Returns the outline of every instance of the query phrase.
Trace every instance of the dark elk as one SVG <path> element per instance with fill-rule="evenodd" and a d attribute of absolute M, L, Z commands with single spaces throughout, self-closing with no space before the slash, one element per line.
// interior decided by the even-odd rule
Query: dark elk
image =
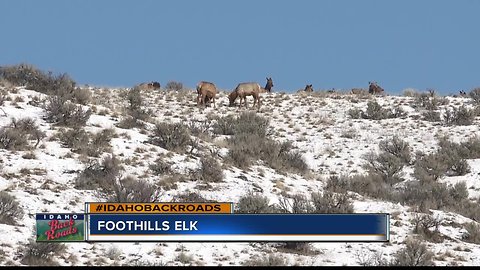
<path fill-rule="evenodd" d="M 273 82 L 272 78 L 268 78 L 268 77 L 266 79 L 267 81 L 266 85 L 264 89 L 268 92 L 270 93 L 272 88 L 273 88 L 274 84 L 273 86 Z"/>
<path fill-rule="evenodd" d="M 142 83 L 138 85 L 139 88 L 143 90 L 153 90 L 160 89 L 160 83 L 155 81 L 153 81 L 149 83 Z"/>
<path fill-rule="evenodd" d="M 313 88 L 312 84 L 309 85 L 307 84 L 304 90 L 306 92 L 313 92 L 314 91 Z"/>
<path fill-rule="evenodd" d="M 209 100 L 213 101 L 214 108 L 216 107 L 215 102 L 215 100 L 217 92 L 216 87 L 213 83 L 204 81 L 202 81 L 198 83 L 196 88 L 197 92 L 197 105 L 203 104 L 204 106 Z"/>
<path fill-rule="evenodd" d="M 377 82 L 369 82 L 369 93 L 372 94 L 380 94 L 384 93 L 384 89 L 377 84 Z"/>

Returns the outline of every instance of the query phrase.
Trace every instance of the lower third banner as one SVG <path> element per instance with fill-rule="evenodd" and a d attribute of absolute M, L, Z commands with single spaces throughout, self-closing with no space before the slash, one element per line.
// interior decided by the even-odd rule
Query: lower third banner
<path fill-rule="evenodd" d="M 87 218 L 87 226 L 86 241 L 213 241 L 217 242 L 228 241 L 244 242 L 251 241 L 324 241 L 330 242 L 337 241 L 369 241 L 382 242 L 389 241 L 389 214 L 214 214 L 191 214 L 187 215 L 169 214 L 90 214 Z"/>

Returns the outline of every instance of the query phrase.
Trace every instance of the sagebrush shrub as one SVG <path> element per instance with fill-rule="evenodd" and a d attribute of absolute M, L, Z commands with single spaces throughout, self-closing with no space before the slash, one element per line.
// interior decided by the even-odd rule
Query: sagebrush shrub
<path fill-rule="evenodd" d="M 234 130 L 234 135 L 241 134 L 255 134 L 262 138 L 263 138 L 270 134 L 271 132 L 269 125 L 270 121 L 266 118 L 259 115 L 254 112 L 243 112 L 236 118 Z"/>
<path fill-rule="evenodd" d="M 0 76 L 16 86 L 24 86 L 29 89 L 35 90 L 47 94 L 55 94 L 61 88 L 66 88 L 74 90 L 75 82 L 66 74 L 60 74 L 55 76 L 52 72 L 45 73 L 31 65 L 25 64 L 19 64 L 21 65 L 9 66 L 0 68 Z"/>
<path fill-rule="evenodd" d="M 128 114 L 136 121 L 134 122 L 138 122 L 138 120 L 144 120 L 148 118 L 148 115 L 145 109 L 144 101 L 139 87 L 134 87 L 127 92 L 127 96 L 126 97 L 128 102 L 128 106 L 127 108 Z"/>
<path fill-rule="evenodd" d="M 227 140 L 229 147 L 229 151 L 228 156 L 233 163 L 237 166 L 241 168 L 247 168 L 251 165 L 257 160 L 261 158 L 262 150 L 266 141 L 260 137 L 256 134 L 247 134 L 244 133 L 240 134 L 236 134 Z"/>
<path fill-rule="evenodd" d="M 414 102 L 414 106 L 417 108 L 423 108 L 427 110 L 428 111 L 432 111 L 437 110 L 439 105 L 440 105 L 439 101 L 437 97 L 433 97 L 427 93 L 422 93 L 420 94 L 415 96 Z"/>
<path fill-rule="evenodd" d="M 292 213 L 296 214 L 303 213 L 314 213 L 314 208 L 312 204 L 311 200 L 307 199 L 307 197 L 302 194 L 295 194 L 289 198 L 287 198 L 283 197 L 279 199 L 279 212 L 284 213 Z"/>
<path fill-rule="evenodd" d="M 440 243 L 444 241 L 443 240 L 438 230 L 440 226 L 444 219 L 438 217 L 434 217 L 429 214 L 416 214 L 412 220 L 412 222 L 414 225 L 413 233 L 419 234 L 424 240 L 436 243 Z"/>
<path fill-rule="evenodd" d="M 347 114 L 351 117 L 349 118 L 356 119 L 361 119 L 363 115 L 363 111 L 357 108 L 352 108 L 354 109 L 349 109 L 347 112 Z"/>
<path fill-rule="evenodd" d="M 382 177 L 384 182 L 393 185 L 401 181 L 402 181 L 401 174 L 402 170 L 404 166 L 404 161 L 400 158 L 395 155 L 388 152 L 381 152 L 378 154 L 371 152 L 363 156 L 366 162 L 363 166 L 366 170 L 372 173 L 376 173 Z"/>
<path fill-rule="evenodd" d="M 78 129 L 74 128 L 70 129 L 71 128 L 67 129 L 62 128 L 61 130 L 60 128 L 58 135 L 57 135 L 63 146 L 70 148 L 74 151 L 76 151 L 86 145 L 88 145 L 89 139 L 90 134 L 86 131 L 83 129 Z"/>
<path fill-rule="evenodd" d="M 374 101 L 369 101 L 367 104 L 367 108 L 365 113 L 362 114 L 362 117 L 366 119 L 379 120 L 383 119 L 390 118 L 390 112 L 386 109 L 383 108 L 378 102 Z"/>
<path fill-rule="evenodd" d="M 432 260 L 434 254 L 427 247 L 427 246 L 420 241 L 415 239 L 406 239 L 406 246 L 398 251 L 394 256 L 394 260 L 393 264 L 400 266 L 430 266 L 434 265 Z"/>
<path fill-rule="evenodd" d="M 441 121 L 441 117 L 440 112 L 432 110 L 429 110 L 422 112 L 422 118 L 424 121 L 435 122 L 439 122 Z"/>
<path fill-rule="evenodd" d="M 169 174 L 172 172 L 171 167 L 172 166 L 168 163 L 162 158 L 157 158 L 153 163 L 149 165 L 149 167 L 153 174 L 159 176 L 157 175 L 162 175 Z"/>
<path fill-rule="evenodd" d="M 298 173 L 302 175 L 306 173 L 309 169 L 309 167 L 303 155 L 298 151 L 289 151 L 278 156 L 281 158 L 282 163 L 282 171 L 292 171 Z"/>
<path fill-rule="evenodd" d="M 213 126 L 213 131 L 215 134 L 224 135 L 233 135 L 235 132 L 236 120 L 234 115 L 226 115 L 228 116 L 218 117 L 216 121 Z"/>
<path fill-rule="evenodd" d="M 213 202 L 215 201 L 209 200 L 208 200 L 201 195 L 198 191 L 194 192 L 187 192 L 189 191 L 182 193 L 178 194 L 174 197 L 172 201 L 175 202 Z"/>
<path fill-rule="evenodd" d="M 169 81 L 166 85 L 166 87 L 165 85 L 166 90 L 175 91 L 179 91 L 183 89 L 183 83 L 175 81 Z"/>
<path fill-rule="evenodd" d="M 107 201 L 112 202 L 135 202 L 148 203 L 157 202 L 159 194 L 156 187 L 152 184 L 144 180 L 140 180 L 130 176 L 128 176 L 113 182 L 113 185 L 111 186 L 111 190 L 106 190 Z"/>
<path fill-rule="evenodd" d="M 5 126 L 0 127 L 0 147 L 9 150 L 26 150 L 30 148 L 36 148 L 42 139 L 46 136 L 44 132 L 39 129 L 35 122 L 32 118 L 24 118 L 19 120 L 12 118 L 10 123 Z M 33 146 L 29 142 L 33 140 L 36 142 Z"/>
<path fill-rule="evenodd" d="M 353 205 L 346 193 L 341 194 L 328 191 L 324 191 L 323 194 L 319 193 L 311 193 L 312 201 L 313 205 L 315 209 L 314 212 L 317 213 L 323 213 L 327 214 L 336 213 L 353 213 Z"/>
<path fill-rule="evenodd" d="M 391 184 L 387 184 L 381 176 L 375 173 L 363 175 L 355 175 L 349 176 L 339 175 L 331 176 L 328 180 L 326 184 L 325 190 L 344 194 L 348 191 L 356 192 L 362 195 L 415 207 L 420 211 L 426 212 L 430 209 L 434 209 L 451 211 L 472 219 L 480 219 L 480 204 L 477 202 L 472 202 L 468 197 L 468 189 L 464 182 L 460 182 L 450 187 L 443 183 L 436 182 L 431 179 L 427 181 L 424 180 L 407 182 L 398 187 L 392 188 Z"/>
<path fill-rule="evenodd" d="M 212 125 L 209 120 L 200 121 L 196 121 L 190 120 L 187 125 L 189 130 L 192 135 L 201 138 L 209 138 L 210 136 L 209 130 Z"/>
<path fill-rule="evenodd" d="M 114 129 L 110 128 L 106 128 L 96 133 L 92 136 L 90 144 L 90 148 L 96 149 L 95 153 L 96 152 L 101 153 L 101 152 L 105 152 L 110 146 L 110 142 L 114 137 L 116 134 Z"/>
<path fill-rule="evenodd" d="M 450 176 L 462 176 L 467 174 L 471 172 L 471 168 L 467 161 L 464 159 L 456 159 L 452 160 L 452 163 L 449 168 L 451 173 L 447 174 Z"/>
<path fill-rule="evenodd" d="M 23 247 L 23 257 L 20 262 L 24 265 L 34 266 L 49 265 L 58 265 L 53 261 L 54 257 L 58 256 L 66 250 L 66 245 L 62 243 L 48 242 L 35 242 L 34 240 L 30 240 L 28 244 Z"/>
<path fill-rule="evenodd" d="M 423 182 L 427 182 L 436 181 L 445 174 L 448 169 L 448 164 L 445 163 L 445 155 L 434 153 L 430 154 L 424 155 L 416 159 L 414 167 L 414 177 L 419 180 Z"/>
<path fill-rule="evenodd" d="M 115 125 L 117 126 L 117 127 L 125 129 L 140 128 L 144 128 L 145 126 L 145 124 L 137 118 L 134 117 L 130 115 L 126 115 L 128 116 L 123 117 L 123 119 Z"/>
<path fill-rule="evenodd" d="M 460 146 L 465 149 L 464 152 L 467 153 L 466 156 L 462 156 L 462 158 L 469 159 L 476 159 L 480 158 L 480 137 L 478 136 L 472 136 L 474 137 L 469 137 L 467 141 L 461 143 Z"/>
<path fill-rule="evenodd" d="M 150 138 L 151 143 L 159 146 L 168 150 L 175 151 L 185 151 L 187 147 L 191 142 L 190 133 L 187 127 L 180 123 L 167 123 L 163 122 L 161 123 L 157 123 Z"/>
<path fill-rule="evenodd" d="M 2 89 L 0 89 L 0 106 L 4 105 L 4 103 L 7 98 L 7 92 Z M 3 111 L 2 111 L 3 113 L 5 112 Z"/>
<path fill-rule="evenodd" d="M 444 117 L 444 123 L 449 126 L 456 125 L 472 125 L 476 115 L 475 111 L 472 109 L 468 109 L 463 105 L 457 108 L 456 107 L 452 108 L 452 110 L 447 109 L 445 112 Z"/>
<path fill-rule="evenodd" d="M 28 149 L 28 143 L 26 138 L 22 132 L 17 129 L 9 127 L 1 127 L 0 130 L 0 147 L 4 149 L 11 150 L 19 150 Z"/>
<path fill-rule="evenodd" d="M 376 198 L 387 200 L 394 200 L 395 193 L 392 192 L 392 188 L 390 184 L 386 183 L 384 178 L 380 174 L 376 173 L 371 173 L 364 175 L 342 176 L 333 176 L 329 178 L 327 183 L 326 190 L 340 193 L 344 193 L 346 191 L 351 191 L 356 192 L 360 194 L 365 195 Z"/>
<path fill-rule="evenodd" d="M 326 184 L 325 189 L 330 191 L 339 193 L 343 193 L 349 190 L 351 190 L 351 181 L 348 176 L 331 175 L 328 179 Z"/>
<path fill-rule="evenodd" d="M 71 102 L 78 103 L 85 105 L 90 101 L 91 97 L 90 90 L 76 87 L 76 82 L 66 73 L 55 75 L 51 72 L 44 72 L 31 65 L 25 64 L 21 64 L 19 65 L 0 67 L 0 77 L 17 86 L 24 86 L 29 89 L 37 91 L 45 94 L 58 96 L 66 100 L 70 100 Z"/>
<path fill-rule="evenodd" d="M 450 209 L 454 204 L 459 203 L 452 198 L 451 193 L 449 189 L 444 183 L 432 182 L 423 182 L 413 181 L 405 184 L 403 188 L 399 191 L 397 201 L 403 204 L 405 204 L 418 207 L 418 210 L 424 212 L 430 209 L 443 209 L 445 208 Z"/>
<path fill-rule="evenodd" d="M 476 136 L 470 137 L 465 141 L 460 143 L 451 142 L 448 137 L 444 136 L 439 138 L 439 142 L 438 143 L 441 148 L 440 148 L 439 152 L 448 153 L 448 155 L 457 155 L 459 159 L 475 159 L 480 158 L 480 137 Z"/>
<path fill-rule="evenodd" d="M 75 180 L 75 188 L 82 189 L 92 190 L 93 189 L 100 189 L 108 191 L 112 190 L 115 183 L 116 179 L 119 175 L 122 168 L 120 161 L 114 156 L 105 156 L 100 162 L 96 160 L 90 162 L 83 171 L 79 174 Z"/>
<path fill-rule="evenodd" d="M 467 223 L 465 227 L 466 232 L 462 235 L 462 240 L 463 240 L 467 242 L 476 244 L 480 244 L 480 225 L 479 225 L 474 222 L 469 222 L 471 223 Z"/>
<path fill-rule="evenodd" d="M 84 110 L 81 105 L 76 105 L 65 99 L 61 97 L 57 96 L 52 96 L 47 99 L 47 103 L 44 107 L 45 115 L 45 120 L 51 123 L 63 126 L 73 127 L 77 128 L 85 125 L 89 118 L 92 113 L 91 109 Z"/>
<path fill-rule="evenodd" d="M 200 169 L 199 172 L 200 180 L 201 180 L 208 183 L 209 182 L 222 182 L 224 178 L 223 170 L 221 164 L 215 159 L 211 157 L 202 157 L 200 161 L 201 163 Z"/>
<path fill-rule="evenodd" d="M 276 254 L 269 254 L 266 256 L 258 256 L 258 255 L 251 258 L 243 263 L 241 264 L 244 266 L 286 266 L 287 264 L 286 260 L 283 256 Z"/>
<path fill-rule="evenodd" d="M 379 145 L 380 150 L 391 154 L 397 157 L 398 158 L 406 165 L 410 164 L 411 160 L 411 148 L 408 142 L 405 141 L 396 135 L 391 138 L 392 139 L 387 139 L 380 142 Z"/>
<path fill-rule="evenodd" d="M 82 129 L 61 129 L 58 136 L 63 145 L 72 149 L 73 152 L 81 154 L 85 154 L 92 157 L 97 157 L 101 155 L 101 154 L 110 150 L 110 142 L 113 137 L 115 133 L 113 129 L 104 129 L 94 135 Z"/>
<path fill-rule="evenodd" d="M 444 175 L 451 176 L 461 176 L 470 173 L 471 169 L 466 159 L 479 154 L 472 152 L 466 145 L 472 143 L 472 149 L 476 148 L 475 142 L 471 139 L 465 143 L 454 143 L 450 141 L 445 137 L 439 139 L 439 143 L 440 149 L 433 153 L 428 155 L 419 154 L 419 157 L 416 162 L 414 168 L 414 176 L 421 181 L 435 181 Z"/>
<path fill-rule="evenodd" d="M 291 142 L 278 142 L 271 139 L 269 135 L 271 131 L 269 125 L 269 120 L 260 116 L 253 112 L 242 113 L 242 114 L 236 118 L 235 124 L 233 127 L 233 135 L 227 140 L 229 147 L 228 159 L 236 166 L 242 168 L 247 168 L 257 161 L 262 160 L 272 168 L 284 172 L 292 172 L 302 174 L 306 173 L 309 169 L 307 164 L 303 156 L 300 152 L 292 150 L 293 146 Z"/>
<path fill-rule="evenodd" d="M 384 108 L 376 101 L 370 101 L 367 103 L 367 107 L 365 111 L 358 109 L 350 109 L 347 113 L 350 117 L 354 119 L 358 119 L 362 118 L 364 119 L 379 120 L 391 118 L 395 118 L 402 117 L 406 116 L 406 112 L 400 107 L 388 108 Z"/>
<path fill-rule="evenodd" d="M 92 95 L 90 90 L 85 88 L 75 88 L 74 92 L 73 93 L 74 96 L 73 99 L 76 103 L 78 103 L 82 105 L 86 105 L 91 101 L 91 97 Z"/>
<path fill-rule="evenodd" d="M 236 205 L 236 212 L 239 213 L 250 213 L 254 214 L 263 213 L 269 213 L 273 210 L 269 204 L 269 199 L 266 197 L 262 195 L 252 194 L 254 193 L 248 193 L 240 198 L 239 202 Z"/>
<path fill-rule="evenodd" d="M 246 169 L 258 160 L 263 160 L 270 167 L 279 171 L 286 172 L 292 172 L 302 174 L 306 173 L 309 168 L 302 154 L 297 151 L 291 150 L 291 143 L 287 142 L 282 143 L 276 142 L 270 139 L 260 137 L 256 134 L 249 134 L 243 133 L 239 134 L 235 134 L 227 141 L 229 145 L 229 151 L 228 156 L 235 166 Z"/>
<path fill-rule="evenodd" d="M 480 88 L 476 88 L 472 89 L 469 93 L 469 96 L 475 101 L 473 102 L 480 103 Z"/>
<path fill-rule="evenodd" d="M 23 211 L 15 197 L 9 194 L 5 191 L 0 191 L 0 223 L 10 225 L 15 225 L 17 220 L 18 219 L 23 215 Z"/>
<path fill-rule="evenodd" d="M 448 207 L 449 211 L 451 211 L 459 214 L 469 218 L 473 220 L 480 220 L 480 204 L 478 200 L 476 201 L 472 201 L 469 199 L 463 199 L 465 200 L 456 201 Z"/>
<path fill-rule="evenodd" d="M 362 266 L 389 266 L 393 265 L 392 261 L 389 260 L 385 258 L 383 258 L 383 252 L 379 250 L 372 252 L 364 250 L 359 250 L 355 252 L 355 254 L 356 262 L 360 264 Z"/>
<path fill-rule="evenodd" d="M 468 199 L 468 195 L 469 195 L 466 183 L 462 181 L 455 184 L 450 190 L 450 195 L 453 199 L 454 200 L 458 202 L 463 200 Z"/>

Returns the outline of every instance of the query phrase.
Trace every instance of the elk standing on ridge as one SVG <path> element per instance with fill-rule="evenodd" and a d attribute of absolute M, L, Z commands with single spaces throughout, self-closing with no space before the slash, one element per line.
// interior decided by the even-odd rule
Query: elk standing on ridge
<path fill-rule="evenodd" d="M 314 91 L 313 88 L 312 84 L 309 85 L 307 84 L 304 90 L 306 92 L 313 92 Z"/>
<path fill-rule="evenodd" d="M 211 100 L 213 101 L 214 107 L 216 109 L 215 100 L 217 92 L 216 87 L 213 83 L 202 81 L 198 83 L 196 88 L 197 92 L 197 105 L 201 104 L 205 105 L 206 101 Z"/>
<path fill-rule="evenodd" d="M 269 79 L 268 77 L 266 78 L 267 82 L 266 85 L 264 89 L 268 92 L 270 93 L 272 88 L 273 88 L 274 84 L 273 86 L 273 81 L 271 77 Z"/>
<path fill-rule="evenodd" d="M 153 90 L 160 89 L 160 87 L 161 87 L 159 82 L 153 81 L 149 83 L 142 83 L 137 86 L 142 90 L 148 90 L 152 89 Z"/>
<path fill-rule="evenodd" d="M 229 103 L 231 107 L 238 96 L 240 99 L 240 103 L 239 105 L 241 108 L 242 100 L 244 100 L 245 107 L 247 107 L 247 103 L 246 98 L 248 96 L 253 96 L 254 98 L 254 106 L 256 103 L 259 109 L 260 107 L 260 94 L 268 91 L 266 89 L 261 87 L 258 83 L 252 82 L 248 82 L 250 83 L 239 83 L 233 92 L 229 94 Z"/>
<path fill-rule="evenodd" d="M 377 84 L 377 82 L 369 82 L 369 93 L 372 94 L 380 94 L 384 92 L 384 89 Z"/>

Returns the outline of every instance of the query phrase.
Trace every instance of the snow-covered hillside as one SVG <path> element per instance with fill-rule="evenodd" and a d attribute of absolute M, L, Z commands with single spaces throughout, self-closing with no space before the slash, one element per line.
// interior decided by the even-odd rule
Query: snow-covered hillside
<path fill-rule="evenodd" d="M 103 201 L 98 191 L 75 189 L 75 180 L 91 160 L 114 154 L 121 162 L 123 167 L 122 175 L 148 181 L 158 188 L 161 201 L 170 201 L 180 194 L 195 192 L 208 200 L 236 202 L 250 192 L 268 197 L 271 204 L 279 203 L 279 198 L 300 194 L 307 196 L 313 192 L 323 192 L 329 177 L 333 175 L 349 176 L 365 173 L 365 154 L 379 151 L 379 142 L 397 136 L 412 146 L 413 161 L 418 151 L 428 154 L 438 150 L 438 136 L 448 136 L 451 141 L 462 142 L 480 134 L 480 118 L 476 117 L 472 125 L 448 125 L 421 120 L 422 109 L 415 108 L 415 97 L 399 96 L 360 96 L 342 93 L 262 93 L 262 106 L 259 111 L 252 108 L 253 100 L 247 96 L 249 109 L 228 106 L 228 92 L 220 92 L 217 98 L 217 107 L 197 108 L 195 91 L 186 89 L 181 91 L 151 90 L 143 91 L 142 95 L 148 116 L 145 128 L 120 129 L 117 125 L 124 118 L 128 104 L 125 97 L 128 90 L 89 87 L 92 97 L 86 106 L 93 111 L 84 128 L 86 132 L 96 133 L 105 129 L 112 129 L 114 134 L 106 151 L 96 157 L 74 152 L 58 139 L 62 127 L 46 122 L 42 102 L 47 96 L 32 89 L 3 86 L 4 100 L 0 112 L 0 128 L 8 125 L 15 119 L 32 118 L 44 135 L 37 147 L 26 150 L 9 150 L 0 148 L 0 190 L 14 196 L 24 211 L 18 225 L 0 224 L 0 265 L 22 265 L 26 247 L 34 237 L 35 212 L 83 212 L 85 201 Z M 391 243 L 312 243 L 307 251 L 299 252 L 282 247 L 276 243 L 66 243 L 64 250 L 53 256 L 52 261 L 61 265 L 238 265 L 268 257 L 270 253 L 284 260 L 279 264 L 294 265 L 356 265 L 373 263 L 367 261 L 375 255 L 391 261 L 397 251 L 405 247 L 405 240 L 410 237 L 422 238 L 414 233 L 413 219 L 418 214 L 413 207 L 389 201 L 382 201 L 352 191 L 348 192 L 356 212 L 380 212 L 391 213 Z M 291 141 L 295 149 L 301 152 L 311 170 L 303 175 L 276 171 L 260 161 L 247 169 L 241 169 L 224 162 L 228 152 L 225 140 L 228 136 L 211 134 L 212 124 L 218 116 L 237 115 L 245 111 L 251 111 L 270 120 L 271 136 L 275 141 Z M 465 226 L 473 220 L 458 213 L 432 210 L 430 214 L 441 221 L 437 229 L 443 241 L 422 241 L 433 254 L 434 265 L 480 265 L 480 245 L 464 241 Z M 182 123 L 188 126 L 205 125 L 210 138 L 198 138 L 198 149 L 189 153 L 176 153 L 150 143 L 149 139 L 156 122 Z M 438 181 L 449 186 L 465 181 L 470 201 L 475 202 L 480 197 L 480 159 L 467 159 L 471 171 L 461 176 L 443 176 Z M 212 183 L 193 181 L 188 175 L 200 168 L 199 153 L 212 155 L 223 164 L 224 181 Z M 376 101 L 384 108 L 401 108 L 407 115 L 400 117 L 378 120 L 351 118 L 349 111 L 355 109 L 366 110 L 368 101 Z M 439 106 L 441 113 L 452 107 L 474 108 L 473 99 L 466 97 L 442 97 L 443 103 Z M 149 169 L 160 157 L 164 160 L 179 179 L 166 180 Z M 401 176 L 404 181 L 415 181 L 412 164 L 402 168 Z"/>

